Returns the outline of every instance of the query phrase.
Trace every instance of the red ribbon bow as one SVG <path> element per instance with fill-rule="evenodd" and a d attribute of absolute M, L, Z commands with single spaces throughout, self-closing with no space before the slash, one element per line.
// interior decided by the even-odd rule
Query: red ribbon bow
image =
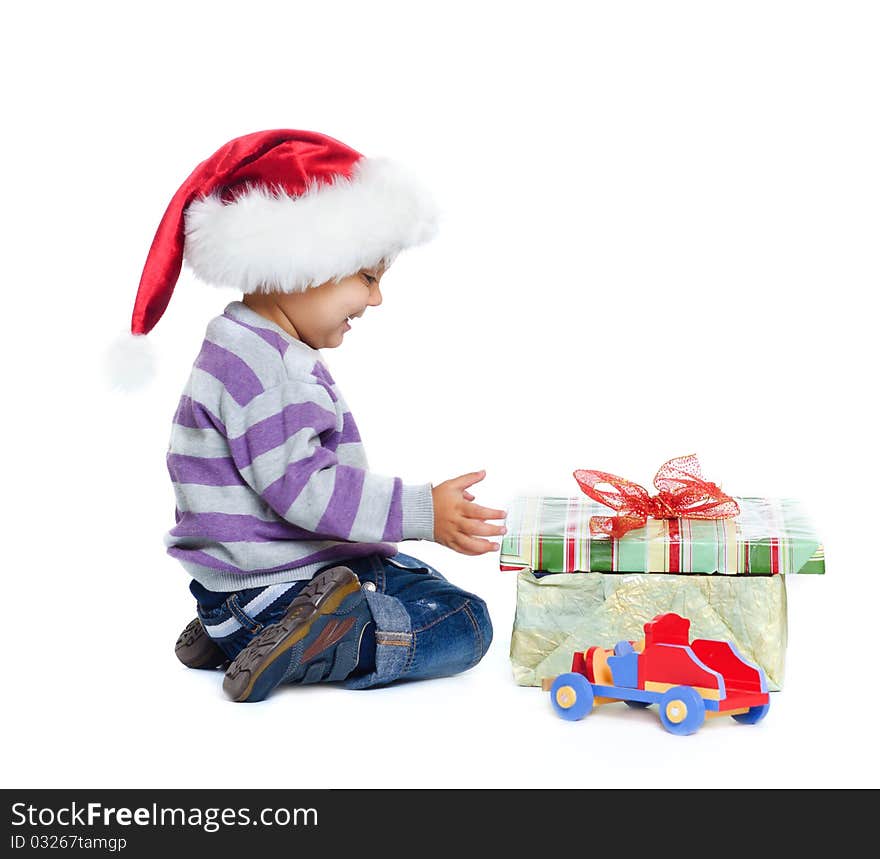
<path fill-rule="evenodd" d="M 630 530 L 644 526 L 649 518 L 680 518 L 712 520 L 735 517 L 740 513 L 739 505 L 715 484 L 703 479 L 696 454 L 671 459 L 662 465 L 652 481 L 659 493 L 651 497 L 645 488 L 616 475 L 594 470 L 575 470 L 574 476 L 583 491 L 593 499 L 617 511 L 619 516 L 593 516 L 590 520 L 591 534 L 619 538 Z M 610 485 L 610 489 L 597 488 L 603 484 Z"/>

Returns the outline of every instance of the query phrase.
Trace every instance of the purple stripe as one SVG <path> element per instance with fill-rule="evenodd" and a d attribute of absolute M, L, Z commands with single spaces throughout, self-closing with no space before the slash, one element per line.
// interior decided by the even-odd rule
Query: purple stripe
<path fill-rule="evenodd" d="M 215 542 L 266 542 L 284 540 L 312 540 L 324 538 L 332 539 L 333 535 L 322 535 L 285 522 L 268 522 L 257 517 L 243 514 L 203 513 L 185 512 L 178 521 L 178 525 L 169 532 L 171 536 L 182 538 L 201 538 Z"/>
<path fill-rule="evenodd" d="M 289 464 L 286 469 L 284 474 L 270 485 L 261 495 L 273 508 L 282 517 L 299 495 L 303 488 L 315 472 L 336 463 L 336 457 L 334 453 L 320 446 L 308 457 Z"/>
<path fill-rule="evenodd" d="M 279 352 L 280 356 L 283 358 L 290 343 L 275 332 L 264 328 L 251 325 L 241 321 L 224 312 L 224 316 L 239 325 L 257 334 L 265 341 Z"/>
<path fill-rule="evenodd" d="M 217 486 L 247 485 L 236 468 L 232 459 L 228 457 L 207 458 L 168 453 L 166 457 L 166 463 L 172 481 L 182 484 L 186 483 Z"/>
<path fill-rule="evenodd" d="M 249 366 L 240 358 L 228 350 L 205 339 L 194 365 L 207 372 L 219 380 L 237 403 L 243 407 L 264 390 L 261 383 Z"/>
<path fill-rule="evenodd" d="M 312 370 L 312 375 L 325 383 L 329 386 L 331 386 L 335 384 L 334 380 L 325 365 L 317 361 Z"/>
<path fill-rule="evenodd" d="M 278 413 L 254 424 L 242 435 L 228 441 L 234 459 L 239 468 L 245 468 L 258 456 L 281 445 L 292 435 L 307 427 L 314 428 L 318 434 L 336 426 L 336 415 L 313 403 L 307 402 L 288 405 Z"/>
<path fill-rule="evenodd" d="M 341 433 L 334 432 L 327 437 L 323 443 L 325 447 L 331 450 L 336 450 L 340 444 L 347 443 L 357 442 L 361 441 L 358 429 L 350 412 L 346 412 L 343 416 L 343 427 Z"/>
<path fill-rule="evenodd" d="M 172 422 L 182 426 L 199 429 L 218 429 L 226 436 L 226 428 L 222 421 L 212 413 L 202 404 L 185 395 L 180 398 L 178 408 Z"/>
<path fill-rule="evenodd" d="M 396 541 L 402 539 L 402 479 L 395 478 L 391 502 L 385 528 L 382 539 Z"/>
<path fill-rule="evenodd" d="M 313 366 L 312 375 L 317 379 L 319 384 L 327 390 L 328 394 L 333 402 L 337 402 L 338 398 L 332 388 L 334 381 L 324 366 L 318 362 Z"/>
<path fill-rule="evenodd" d="M 288 570 L 295 570 L 298 566 L 325 561 L 345 560 L 377 554 L 387 557 L 393 556 L 396 552 L 395 546 L 385 543 L 371 543 L 344 542 L 296 560 L 296 566 L 292 567 L 288 564 L 251 571 L 245 571 L 219 560 L 201 550 L 189 550 L 171 547 L 166 550 L 168 554 L 178 559 L 198 564 L 219 571 L 243 575 L 280 572 Z"/>
<path fill-rule="evenodd" d="M 364 479 L 364 470 L 339 464 L 336 468 L 335 480 L 333 492 L 317 528 L 321 533 L 331 533 L 343 538 L 349 537 L 361 501 Z"/>
<path fill-rule="evenodd" d="M 339 444 L 357 442 L 361 441 L 358 429 L 351 413 L 346 411 L 343 416 L 343 425 Z"/>

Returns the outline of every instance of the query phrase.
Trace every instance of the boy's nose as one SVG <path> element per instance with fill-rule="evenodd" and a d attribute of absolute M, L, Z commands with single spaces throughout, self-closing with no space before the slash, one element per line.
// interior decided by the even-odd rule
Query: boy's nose
<path fill-rule="evenodd" d="M 380 290 L 378 286 L 374 284 L 372 287 L 370 295 L 370 299 L 368 303 L 369 306 L 376 306 L 381 305 L 382 301 L 382 295 Z"/>

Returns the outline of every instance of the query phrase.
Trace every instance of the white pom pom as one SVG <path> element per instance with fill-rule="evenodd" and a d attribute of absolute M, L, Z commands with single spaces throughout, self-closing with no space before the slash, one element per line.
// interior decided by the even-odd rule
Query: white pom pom
<path fill-rule="evenodd" d="M 156 360 L 152 346 L 145 335 L 134 335 L 127 332 L 120 335 L 107 349 L 104 362 L 107 381 L 111 388 L 124 392 L 131 392 L 144 387 L 156 376 Z"/>

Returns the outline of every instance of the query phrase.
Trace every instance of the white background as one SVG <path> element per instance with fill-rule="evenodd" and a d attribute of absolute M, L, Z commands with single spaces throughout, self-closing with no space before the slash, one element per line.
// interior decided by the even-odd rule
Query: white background
<path fill-rule="evenodd" d="M 4 682 L 2 783 L 8 787 L 353 787 L 878 786 L 876 632 L 879 603 L 876 446 L 880 28 L 875 4 L 839 2 L 447 3 L 433 7 L 407 3 L 155 3 L 138 8 L 96 3 L 18 5 L 8 14 L 4 72 L 5 398 Z M 193 168 L 234 136 L 283 126 L 322 131 L 369 155 L 392 156 L 412 166 L 435 191 L 445 217 L 437 240 L 401 256 L 383 281 L 385 301 L 325 356 L 358 421 L 374 470 L 418 483 L 487 468 L 477 501 L 502 508 L 519 493 L 576 494 L 572 469 L 598 467 L 647 484 L 665 458 L 695 451 L 707 475 L 733 494 L 800 497 L 826 542 L 828 574 L 790 579 L 787 681 L 760 726 L 714 720 L 689 739 L 666 734 L 655 714 L 608 707 L 575 724 L 557 719 L 541 691 L 514 685 L 508 659 L 516 580 L 498 570 L 495 554 L 471 559 L 429 542 L 400 545 L 487 599 L 495 624 L 494 644 L 482 664 L 460 677 L 355 693 L 337 688 L 282 688 L 259 706 L 226 701 L 219 672 L 188 672 L 173 656 L 173 641 L 195 611 L 183 570 L 164 550 L 162 536 L 173 524 L 173 495 L 164 460 L 172 416 L 208 320 L 241 294 L 205 286 L 185 268 L 166 314 L 149 337 L 161 361 L 154 385 L 135 396 L 111 393 L 101 375 L 104 348 L 128 323 L 146 254 L 168 201 Z"/>

